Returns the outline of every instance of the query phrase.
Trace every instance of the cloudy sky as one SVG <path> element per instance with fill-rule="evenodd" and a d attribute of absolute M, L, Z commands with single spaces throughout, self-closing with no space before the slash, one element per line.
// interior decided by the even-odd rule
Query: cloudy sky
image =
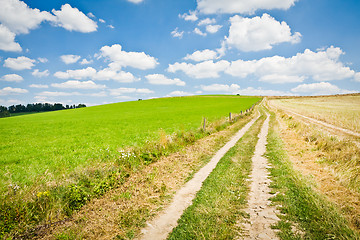
<path fill-rule="evenodd" d="M 72 0 L 65 1 L 21 0 L 0 0 L 0 105 L 23 104 L 37 102 L 72 104 L 84 103 L 91 105 L 157 97 L 202 94 L 281 95 L 309 95 L 360 92 L 360 0 L 259 0 L 255 1 L 239 0 Z"/>

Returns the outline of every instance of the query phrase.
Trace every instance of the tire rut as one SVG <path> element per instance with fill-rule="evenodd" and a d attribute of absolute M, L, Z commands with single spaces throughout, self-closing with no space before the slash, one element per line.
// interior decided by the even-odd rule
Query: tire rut
<path fill-rule="evenodd" d="M 248 240 L 253 239 L 278 239 L 275 231 L 270 227 L 281 219 L 276 216 L 277 210 L 271 204 L 270 197 L 272 197 L 269 186 L 271 181 L 269 178 L 269 173 L 267 169 L 270 167 L 267 159 L 263 156 L 266 150 L 267 138 L 269 126 L 269 116 L 267 113 L 267 117 L 258 136 L 259 139 L 256 145 L 254 154 L 252 158 L 253 166 L 252 172 L 250 178 L 251 183 L 248 203 L 248 207 L 246 211 L 250 216 L 249 222 L 244 224 L 246 237 L 242 238 Z"/>
<path fill-rule="evenodd" d="M 201 188 L 203 182 L 209 175 L 223 156 L 230 150 L 248 130 L 255 122 L 260 116 L 258 113 L 258 116 L 254 118 L 248 123 L 239 131 L 235 134 L 233 138 L 220 149 L 213 157 L 210 162 L 197 172 L 192 179 L 183 186 L 175 195 L 170 205 L 161 212 L 156 218 L 151 221 L 147 223 L 147 227 L 143 228 L 141 236 L 137 239 L 166 239 L 168 235 L 177 224 L 178 219 L 180 218 L 186 208 L 190 206 L 197 193 Z"/>

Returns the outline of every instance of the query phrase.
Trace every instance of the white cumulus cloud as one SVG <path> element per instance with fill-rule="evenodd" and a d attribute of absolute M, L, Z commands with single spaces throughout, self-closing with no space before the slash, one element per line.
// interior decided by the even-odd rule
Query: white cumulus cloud
<path fill-rule="evenodd" d="M 82 56 L 74 55 L 68 54 L 70 55 L 64 55 L 60 56 L 61 60 L 66 64 L 72 64 L 77 62 L 81 57 Z"/>
<path fill-rule="evenodd" d="M 185 86 L 186 84 L 185 82 L 180 80 L 181 79 L 176 78 L 172 79 L 168 78 L 162 74 L 151 74 L 144 77 L 148 80 L 148 81 L 150 84 L 159 85 L 170 85 Z"/>
<path fill-rule="evenodd" d="M 354 79 L 356 81 L 360 82 L 360 72 L 359 72 L 355 74 Z"/>
<path fill-rule="evenodd" d="M 236 84 L 227 85 L 225 84 L 213 84 L 211 85 L 201 85 L 201 89 L 204 91 L 209 92 L 214 92 L 233 93 L 239 90 L 240 88 L 240 86 Z"/>
<path fill-rule="evenodd" d="M 32 88 L 37 88 L 41 89 L 44 88 L 48 88 L 49 86 L 45 84 L 32 84 L 28 86 Z"/>
<path fill-rule="evenodd" d="M 20 88 L 4 87 L 6 88 L 0 89 L 0 96 L 8 95 L 12 95 L 21 94 L 28 93 L 28 90 Z"/>
<path fill-rule="evenodd" d="M 213 18 L 206 18 L 204 19 L 200 21 L 199 20 L 198 26 L 207 25 L 216 23 L 216 20 Z"/>
<path fill-rule="evenodd" d="M 60 72 L 60 71 L 55 73 L 54 76 L 61 79 L 68 79 L 70 78 L 79 80 L 82 79 L 91 78 L 96 75 L 97 70 L 91 67 L 88 67 L 88 68 L 73 70 L 68 70 L 65 72 Z"/>
<path fill-rule="evenodd" d="M 60 26 L 70 31 L 89 32 L 97 31 L 97 24 L 76 8 L 72 8 L 69 4 L 62 5 L 61 10 L 56 11 L 54 8 L 52 11 L 53 15 L 49 12 L 30 8 L 25 2 L 18 0 L 0 0 L 0 50 L 9 51 L 21 51 L 22 49 L 20 45 L 14 41 L 17 34 L 28 34 L 32 30 L 38 28 L 42 22 L 47 21 L 51 23 L 55 26 Z"/>
<path fill-rule="evenodd" d="M 270 90 L 259 88 L 256 89 L 252 87 L 248 87 L 242 90 L 238 84 L 233 84 L 229 85 L 225 84 L 213 84 L 211 85 L 201 85 L 200 87 L 203 91 L 207 92 L 218 93 L 227 93 L 243 95 L 258 96 L 274 96 L 295 95 L 293 94 L 294 93 L 275 90 Z"/>
<path fill-rule="evenodd" d="M 259 81 L 271 83 L 277 84 L 276 83 L 280 84 L 283 83 L 294 83 L 303 82 L 306 78 L 305 76 L 289 75 L 272 74 L 268 74 L 268 75 L 261 76 L 259 79 Z"/>
<path fill-rule="evenodd" d="M 195 95 L 193 94 L 188 92 L 182 91 L 177 91 L 179 90 L 171 92 L 169 94 L 164 97 L 168 97 L 181 96 L 186 96 Z"/>
<path fill-rule="evenodd" d="M 67 89 L 103 89 L 107 87 L 104 85 L 97 84 L 92 81 L 83 81 L 83 82 L 75 80 L 72 80 L 61 83 L 54 83 L 50 85 L 53 87 Z"/>
<path fill-rule="evenodd" d="M 126 0 L 129 2 L 133 3 L 138 4 L 144 1 L 145 0 Z"/>
<path fill-rule="evenodd" d="M 85 59 L 81 59 L 83 60 L 79 63 L 82 65 L 87 65 L 93 63 L 93 60 L 88 60 L 84 58 Z"/>
<path fill-rule="evenodd" d="M 195 28 L 193 32 L 201 36 L 207 36 L 207 34 L 203 32 L 198 28 Z"/>
<path fill-rule="evenodd" d="M 90 12 L 86 15 L 91 18 L 95 18 L 95 15 L 91 12 Z"/>
<path fill-rule="evenodd" d="M 33 59 L 28 58 L 24 56 L 19 56 L 21 57 L 13 58 L 7 58 L 4 62 L 4 67 L 10 68 L 14 70 L 20 70 L 31 69 L 36 61 Z"/>
<path fill-rule="evenodd" d="M 48 62 L 48 59 L 46 58 L 39 57 L 38 60 L 39 62 L 44 63 Z"/>
<path fill-rule="evenodd" d="M 87 67 L 87 68 L 72 70 L 68 70 L 64 72 L 60 72 L 60 71 L 55 73 L 54 76 L 60 79 L 73 79 L 80 80 L 84 79 L 101 80 L 112 80 L 125 83 L 129 83 L 134 82 L 139 80 L 139 79 L 135 77 L 132 73 L 118 70 L 119 69 L 109 67 L 98 71 L 95 69 L 91 67 Z"/>
<path fill-rule="evenodd" d="M 210 61 L 206 61 L 196 64 L 185 63 L 185 62 L 180 63 L 176 62 L 175 64 L 169 64 L 169 66 L 167 70 L 168 71 L 173 73 L 178 71 L 182 71 L 189 76 L 195 78 L 199 79 L 202 78 L 217 78 L 220 76 L 219 73 L 224 71 L 228 68 L 230 64 L 228 61 L 222 60 L 217 62 Z"/>
<path fill-rule="evenodd" d="M 213 34 L 219 31 L 220 28 L 221 30 L 222 26 L 223 25 L 207 25 L 206 27 L 206 31 L 212 34 Z"/>
<path fill-rule="evenodd" d="M 209 60 L 213 60 L 217 58 L 217 52 L 216 52 L 212 50 L 207 49 L 200 51 L 198 50 L 191 54 L 187 54 L 185 58 L 184 56 L 184 60 L 191 60 L 199 62 Z"/>
<path fill-rule="evenodd" d="M 118 88 L 116 89 L 110 89 L 110 95 L 114 96 L 118 96 L 120 95 L 132 93 L 139 94 L 150 94 L 155 92 L 149 89 L 143 88 L 138 89 L 136 88 Z"/>
<path fill-rule="evenodd" d="M 285 21 L 281 22 L 276 20 L 268 14 L 264 14 L 260 17 L 258 16 L 251 18 L 245 18 L 237 15 L 230 18 L 231 25 L 229 31 L 229 36 L 225 37 L 225 41 L 228 47 L 232 48 L 233 47 L 241 51 L 249 52 L 250 51 L 256 51 L 272 49 L 273 45 L 286 42 L 294 43 L 298 43 L 301 38 L 301 34 L 297 32 L 293 35 L 290 28 Z"/>
<path fill-rule="evenodd" d="M 171 34 L 175 39 L 176 37 L 180 39 L 183 37 L 184 31 L 179 31 L 177 26 L 171 33 Z"/>
<path fill-rule="evenodd" d="M 258 88 L 249 87 L 247 88 L 238 90 L 234 93 L 241 95 L 254 96 L 293 96 L 294 94 L 290 92 L 287 92 L 279 90 L 275 90 Z"/>
<path fill-rule="evenodd" d="M 356 72 L 343 64 L 339 59 L 339 58 L 343 53 L 342 49 L 331 46 L 329 48 L 316 52 L 306 49 L 303 53 L 299 53 L 294 56 L 287 58 L 279 56 L 268 57 L 257 60 L 253 60 L 247 61 L 241 60 L 232 61 L 230 67 L 225 72 L 233 76 L 244 78 L 252 75 L 256 77 L 261 81 L 272 83 L 288 83 L 301 82 L 307 78 L 311 78 L 316 81 L 329 81 L 356 78 Z"/>
<path fill-rule="evenodd" d="M 293 92 L 307 95 L 326 95 L 341 94 L 354 93 L 358 91 L 353 91 L 341 89 L 335 85 L 332 84 L 327 82 L 318 82 L 320 83 L 302 84 L 290 90 Z"/>
<path fill-rule="evenodd" d="M 117 65 L 119 67 L 131 67 L 143 70 L 151 69 L 155 68 L 158 64 L 157 59 L 149 55 L 148 55 L 143 52 L 127 52 L 122 50 L 122 46 L 118 44 L 115 44 L 111 46 L 104 46 L 100 49 L 101 53 L 102 56 L 109 59 L 109 60 L 113 62 L 113 66 Z"/>
<path fill-rule="evenodd" d="M 222 1 L 216 0 L 197 0 L 197 4 L 198 4 L 197 8 L 201 13 L 208 14 L 216 14 L 220 13 L 231 14 L 235 13 L 248 14 L 253 14 L 256 10 L 263 9 L 261 10 L 281 9 L 286 10 L 293 6 L 297 0 L 220 0 Z"/>
<path fill-rule="evenodd" d="M 23 101 L 15 99 L 10 99 L 6 100 L 0 99 L 0 105 L 7 106 L 21 104 L 23 104 Z"/>
<path fill-rule="evenodd" d="M 37 28 L 44 20 L 52 21 L 54 20 L 54 16 L 48 12 L 44 11 L 40 11 L 39 9 L 32 9 L 27 6 L 27 4 L 22 1 L 16 0 L 0 0 L 0 22 L 13 32 L 17 34 L 21 33 L 26 34 L 31 30 Z"/>
<path fill-rule="evenodd" d="M 15 42 L 15 38 L 16 34 L 10 31 L 7 27 L 2 24 L 0 24 L 0 50 L 6 51 L 10 51 L 17 52 L 22 51 L 20 44 Z"/>
<path fill-rule="evenodd" d="M 73 96 L 80 96 L 84 95 L 84 94 L 77 92 L 59 92 L 57 91 L 53 92 L 49 91 L 46 91 L 38 93 L 38 95 L 34 98 L 39 98 L 40 96 L 45 97 L 56 97 Z"/>
<path fill-rule="evenodd" d="M 19 82 L 23 81 L 23 77 L 17 74 L 6 74 L 8 75 L 4 75 L 1 79 L 1 80 L 9 82 Z"/>
<path fill-rule="evenodd" d="M 95 80 L 113 80 L 118 82 L 127 83 L 135 82 L 141 80 L 137 78 L 132 74 L 133 73 L 123 71 L 119 71 L 115 69 L 109 68 L 105 68 L 105 69 L 98 71 L 94 77 L 92 78 Z"/>
<path fill-rule="evenodd" d="M 53 9 L 52 12 L 56 17 L 56 20 L 52 22 L 57 26 L 63 27 L 67 30 L 72 31 L 76 31 L 86 33 L 93 32 L 97 30 L 97 23 L 92 20 L 83 13 L 76 8 L 71 7 L 69 4 L 65 4 L 61 6 L 61 10 L 57 10 Z"/>
<path fill-rule="evenodd" d="M 50 75 L 48 74 L 50 74 L 48 70 L 45 70 L 41 72 L 41 71 L 38 70 L 40 69 L 34 69 L 34 71 L 32 73 L 33 76 L 41 78 L 39 77 L 46 77 Z"/>
<path fill-rule="evenodd" d="M 190 9 L 189 13 L 179 14 L 179 17 L 187 21 L 193 21 L 193 22 L 198 20 L 197 13 L 196 11 L 191 11 Z"/>

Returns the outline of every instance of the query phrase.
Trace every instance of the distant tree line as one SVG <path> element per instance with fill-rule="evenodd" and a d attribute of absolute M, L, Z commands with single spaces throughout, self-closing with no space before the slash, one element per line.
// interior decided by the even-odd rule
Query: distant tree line
<path fill-rule="evenodd" d="M 21 104 L 9 106 L 10 107 L 0 106 L 0 117 L 7 117 L 11 115 L 12 113 L 31 112 L 39 112 L 54 111 L 66 109 L 69 109 L 82 108 L 87 106 L 85 104 L 71 105 L 65 105 L 65 106 L 60 103 L 50 104 L 52 103 L 35 103 L 33 104 L 27 104 L 26 106 Z"/>

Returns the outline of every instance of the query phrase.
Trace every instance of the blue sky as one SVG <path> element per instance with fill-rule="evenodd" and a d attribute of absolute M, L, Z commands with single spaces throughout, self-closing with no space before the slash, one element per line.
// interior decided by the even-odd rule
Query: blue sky
<path fill-rule="evenodd" d="M 360 92 L 360 13 L 360 2 L 356 0 L 339 1 L 335 0 L 261 0 L 257 1 L 239 0 L 112 0 L 40 1 L 0 0 L 0 105 L 24 104 L 38 102 L 73 104 L 83 103 L 91 105 L 158 97 L 206 94 L 279 95 L 309 95 Z"/>

